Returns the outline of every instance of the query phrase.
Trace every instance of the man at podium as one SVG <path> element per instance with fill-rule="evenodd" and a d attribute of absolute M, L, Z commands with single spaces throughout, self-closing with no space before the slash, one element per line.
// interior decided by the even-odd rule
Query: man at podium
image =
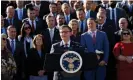
<path fill-rule="evenodd" d="M 50 52 L 52 54 L 63 54 L 65 52 L 70 50 L 71 51 L 75 51 L 79 53 L 83 53 L 84 52 L 84 48 L 79 44 L 81 43 L 74 42 L 70 40 L 71 32 L 72 31 L 70 27 L 66 25 L 62 25 L 59 29 L 60 34 L 62 41 L 61 41 L 57 43 L 53 44 Z M 79 71 L 75 73 L 67 73 L 63 71 L 55 71 L 54 74 L 53 80 L 80 80 L 81 71 Z"/>

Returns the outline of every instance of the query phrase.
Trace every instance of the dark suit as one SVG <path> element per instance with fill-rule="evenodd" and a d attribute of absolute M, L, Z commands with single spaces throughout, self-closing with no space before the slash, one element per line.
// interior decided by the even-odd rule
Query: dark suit
<path fill-rule="evenodd" d="M 114 71 L 115 67 L 115 63 L 116 65 L 115 61 L 116 63 L 115 58 L 112 52 L 115 42 L 115 38 L 114 34 L 115 30 L 115 26 L 112 21 L 113 20 L 107 19 L 106 20 L 106 21 L 103 25 L 101 31 L 104 31 L 107 35 L 109 42 L 109 57 L 107 71 L 107 75 L 111 80 L 111 78 L 115 78 L 114 77 L 116 75 Z M 110 77 L 108 76 L 112 76 L 112 77 Z M 112 73 L 112 74 L 111 75 L 111 73 Z M 112 79 L 112 80 L 113 80 L 114 79 Z M 113 74 L 114 74 L 114 75 L 113 75 Z"/>
<path fill-rule="evenodd" d="M 38 76 L 38 71 L 43 70 L 44 70 L 44 66 L 45 54 L 46 52 L 43 50 L 41 50 L 41 56 L 39 55 L 37 49 L 33 48 L 31 48 L 28 55 L 27 59 L 28 67 L 28 73 L 29 77 L 30 75 L 34 76 Z"/>
<path fill-rule="evenodd" d="M 120 40 L 121 42 L 121 34 L 122 30 L 119 30 L 114 33 L 115 35 L 115 43 L 119 42 Z"/>
<path fill-rule="evenodd" d="M 20 30 L 22 25 L 22 22 L 16 18 L 13 18 L 12 21 L 12 25 L 16 28 L 17 32 L 17 34 L 20 34 Z M 4 24 L 6 28 L 10 25 L 10 24 L 7 17 L 4 19 Z"/>
<path fill-rule="evenodd" d="M 90 18 L 88 17 L 96 19 L 96 14 L 98 14 L 94 11 L 90 10 L 90 13 L 88 13 L 89 11 L 86 12 L 86 19 Z M 90 14 L 89 16 L 87 15 Z"/>
<path fill-rule="evenodd" d="M 39 14 L 39 18 L 41 18 L 42 19 L 44 15 L 48 14 L 49 12 L 49 2 L 47 1 L 41 1 L 40 11 Z M 30 4 L 26 4 L 25 7 L 27 9 L 30 7 L 32 7 L 36 5 L 33 3 L 28 3 Z M 44 10 L 45 9 L 47 10 Z"/>
<path fill-rule="evenodd" d="M 129 5 L 132 6 L 132 10 L 129 9 L 128 4 L 129 3 L 125 4 L 121 3 L 117 3 L 117 6 L 116 7 L 124 9 L 126 12 L 128 17 L 133 16 L 133 5 Z"/>
<path fill-rule="evenodd" d="M 24 7 L 23 9 L 23 13 L 22 20 L 26 18 L 27 16 L 27 11 Z M 16 9 L 15 12 L 15 18 L 19 19 L 18 13 L 18 9 Z"/>
<path fill-rule="evenodd" d="M 51 43 L 51 40 L 49 30 L 48 28 L 42 33 L 46 41 L 47 51 L 49 54 L 52 44 L 57 42 L 61 40 L 59 33 L 59 30 L 55 28 L 54 31 L 54 35 Z"/>
<path fill-rule="evenodd" d="M 80 35 L 80 34 L 75 35 L 77 36 L 71 35 L 71 37 L 70 37 L 72 41 L 80 43 L 81 36 Z"/>
<path fill-rule="evenodd" d="M 124 10 L 120 8 L 115 8 L 116 10 L 116 14 L 114 22 L 116 26 L 116 31 L 119 30 L 119 26 L 118 23 L 119 19 L 123 17 L 126 18 L 127 18 L 126 14 Z M 110 19 L 111 19 L 110 15 L 112 14 L 110 14 L 111 10 L 110 8 L 108 9 L 107 10 L 107 18 Z M 115 14 L 115 11 L 114 12 Z"/>
<path fill-rule="evenodd" d="M 35 20 L 36 26 L 35 24 L 36 27 L 35 32 L 34 30 L 33 35 L 40 34 L 41 34 L 41 32 L 44 26 L 43 27 L 42 21 L 38 19 L 37 21 L 35 18 Z M 22 21 L 23 22 L 29 22 L 29 18 L 27 18 Z M 31 24 L 31 26 L 32 26 L 32 25 Z"/>
<path fill-rule="evenodd" d="M 16 40 L 15 44 L 16 42 L 15 48 L 16 48 L 13 55 L 13 53 L 12 53 L 16 63 L 17 67 L 17 73 L 15 79 L 18 80 L 22 80 L 22 79 L 24 75 L 23 76 L 24 70 L 24 62 L 25 58 L 24 54 L 24 50 L 22 46 L 23 46 L 21 42 L 20 44 L 20 42 Z M 9 38 L 7 41 L 7 48 L 11 51 L 12 51 L 12 47 L 11 49 Z"/>
<path fill-rule="evenodd" d="M 72 19 L 77 19 L 76 14 L 77 13 L 71 13 L 68 15 L 70 15 L 68 19 L 68 21 L 70 21 Z M 68 23 L 66 18 L 65 17 L 65 21 L 68 25 L 69 22 Z M 65 15 L 63 16 L 69 16 L 67 15 L 63 14 Z"/>
<path fill-rule="evenodd" d="M 87 19 L 84 19 L 83 26 L 84 27 L 82 32 L 81 30 L 81 22 L 82 21 L 78 20 L 79 24 L 79 33 L 81 34 L 87 31 L 88 30 L 87 23 Z"/>
<path fill-rule="evenodd" d="M 62 41 L 54 44 L 53 43 L 50 53 L 53 54 L 63 54 L 66 50 L 70 50 L 75 51 L 79 53 L 83 53 L 84 52 L 84 48 L 78 43 L 76 42 L 70 41 L 70 47 L 69 47 L 66 49 L 62 43 Z M 81 80 L 80 79 L 81 72 L 79 72 L 72 74 L 67 73 L 63 71 L 60 72 L 56 71 L 55 73 L 54 71 L 54 76 L 53 80 L 66 80 L 64 79 L 69 77 L 69 80 Z M 74 76 L 74 77 L 73 78 L 73 76 Z M 71 77 L 72 77 L 72 78 L 71 79 Z M 76 78 L 77 79 L 75 79 L 75 78 Z"/>

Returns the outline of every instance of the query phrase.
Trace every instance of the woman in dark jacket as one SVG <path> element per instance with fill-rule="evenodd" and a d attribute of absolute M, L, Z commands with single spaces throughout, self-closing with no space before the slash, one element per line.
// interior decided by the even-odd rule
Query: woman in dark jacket
<path fill-rule="evenodd" d="M 33 48 L 30 49 L 27 59 L 28 63 L 28 74 L 30 78 L 34 76 L 44 76 L 46 72 L 44 69 L 44 65 L 45 55 L 46 52 L 45 51 L 44 44 L 45 46 L 44 41 L 44 39 L 42 35 L 40 34 L 39 34 L 35 36 L 33 40 Z"/>

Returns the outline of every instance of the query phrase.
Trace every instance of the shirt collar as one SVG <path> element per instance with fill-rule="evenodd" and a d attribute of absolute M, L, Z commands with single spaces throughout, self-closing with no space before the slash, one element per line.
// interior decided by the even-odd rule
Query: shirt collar
<path fill-rule="evenodd" d="M 60 44 L 60 46 L 65 45 L 66 43 L 62 40 Z M 70 47 L 70 43 L 71 41 L 70 40 L 67 42 L 67 46 Z"/>
<path fill-rule="evenodd" d="M 105 24 L 106 20 L 106 18 L 103 24 L 98 24 L 98 26 L 103 26 Z"/>
<path fill-rule="evenodd" d="M 95 32 L 96 35 L 97 29 L 94 31 L 92 32 L 91 30 L 87 30 L 89 31 L 87 32 L 93 34 L 91 33 Z"/>
<path fill-rule="evenodd" d="M 7 39 L 8 39 L 11 43 L 12 39 L 8 37 Z M 14 42 L 17 40 L 13 39 Z"/>
<path fill-rule="evenodd" d="M 50 30 L 48 31 L 53 30 L 54 32 L 55 27 L 53 28 L 47 28 Z"/>

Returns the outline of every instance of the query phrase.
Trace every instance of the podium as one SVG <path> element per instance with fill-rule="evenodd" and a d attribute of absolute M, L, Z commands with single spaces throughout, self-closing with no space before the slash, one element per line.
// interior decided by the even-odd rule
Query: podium
<path fill-rule="evenodd" d="M 48 72 L 55 71 L 64 71 L 61 69 L 60 62 L 60 58 L 62 54 L 58 53 L 54 53 L 56 54 L 46 54 L 44 66 L 44 69 L 48 71 Z M 97 58 L 96 53 L 83 53 L 79 55 L 82 57 L 83 63 L 81 68 L 80 71 L 85 71 L 92 70 L 96 68 L 98 64 L 98 62 Z"/>

